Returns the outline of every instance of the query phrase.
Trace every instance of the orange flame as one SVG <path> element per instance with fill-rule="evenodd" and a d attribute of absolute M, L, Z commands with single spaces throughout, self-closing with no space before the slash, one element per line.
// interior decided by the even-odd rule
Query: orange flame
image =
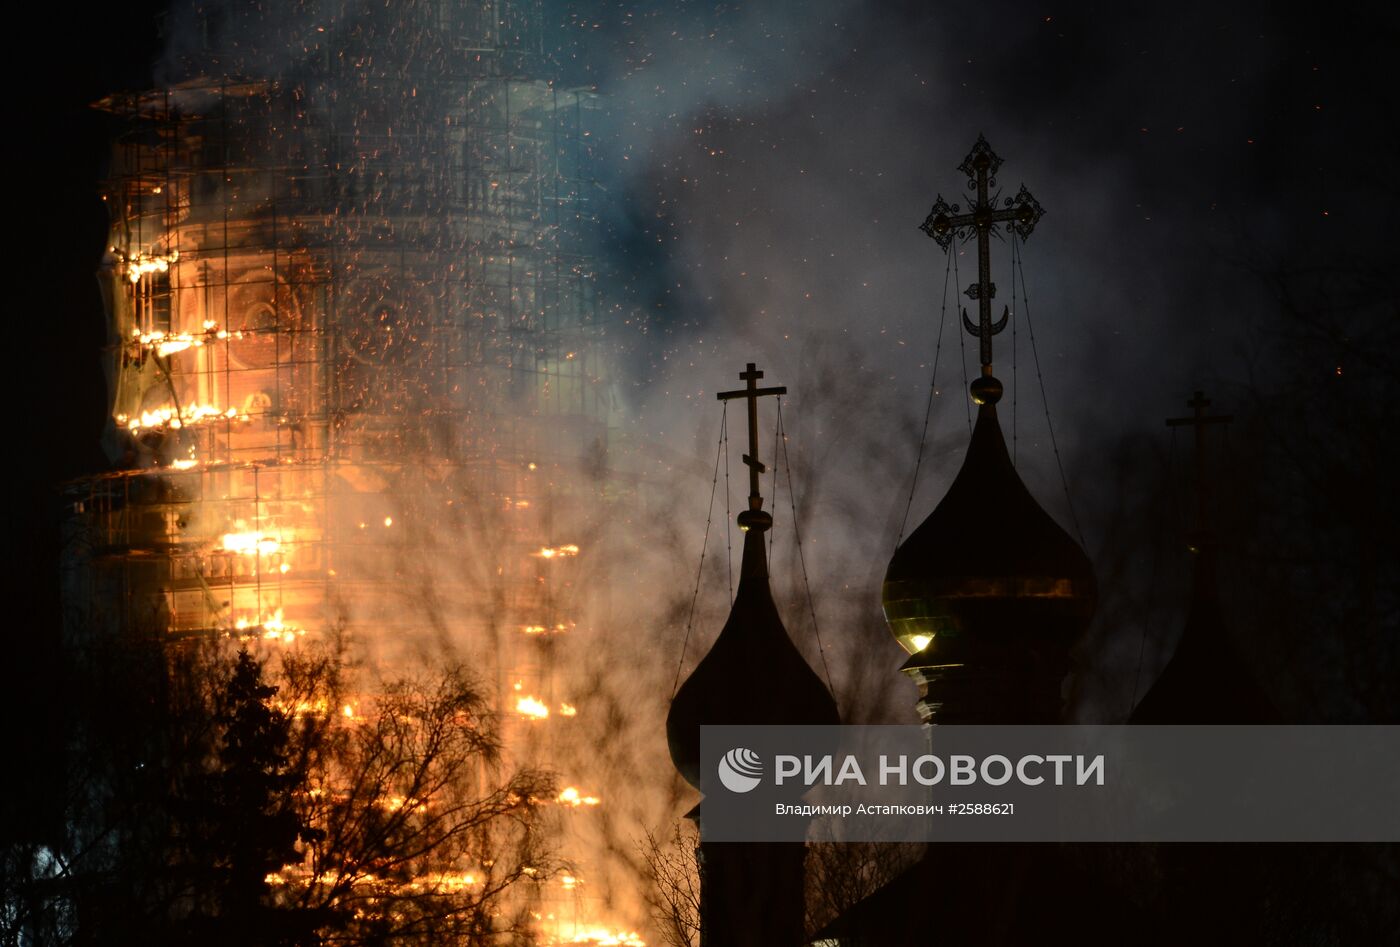
<path fill-rule="evenodd" d="M 222 536 L 222 547 L 224 551 L 242 555 L 272 555 L 280 550 L 281 542 L 279 537 L 254 530 L 227 533 Z"/>
<path fill-rule="evenodd" d="M 249 416 L 232 407 L 225 409 L 210 405 L 193 405 L 180 410 L 170 405 L 142 412 L 139 418 L 120 413 L 115 416 L 116 422 L 134 434 L 146 429 L 165 428 L 176 430 L 189 426 L 220 420 L 246 422 L 250 420 Z"/>
<path fill-rule="evenodd" d="M 576 808 L 583 806 L 598 806 L 601 801 L 597 796 L 583 795 L 577 787 L 569 786 L 560 792 L 556 799 L 558 803 Z"/>
<path fill-rule="evenodd" d="M 547 705 L 532 696 L 522 696 L 516 700 L 516 712 L 533 719 L 544 719 L 549 716 L 550 711 Z"/>
<path fill-rule="evenodd" d="M 575 544 L 567 544 L 558 546 L 549 546 L 543 547 L 531 554 L 536 557 L 547 559 L 551 559 L 557 557 L 569 557 L 578 555 L 580 548 Z"/>
<path fill-rule="evenodd" d="M 137 283 L 144 275 L 156 272 L 163 273 L 168 272 L 170 265 L 178 260 L 179 252 L 173 249 L 168 255 L 139 253 L 125 259 L 126 274 L 131 283 Z"/>

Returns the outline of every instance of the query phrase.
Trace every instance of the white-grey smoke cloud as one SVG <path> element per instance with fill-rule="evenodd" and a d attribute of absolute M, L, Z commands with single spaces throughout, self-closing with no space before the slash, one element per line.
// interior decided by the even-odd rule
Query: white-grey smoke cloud
<path fill-rule="evenodd" d="M 1002 422 L 1032 493 L 1068 527 L 1071 523 L 1045 421 L 1045 399 L 1090 555 L 1103 556 L 1144 508 L 1123 499 L 1142 472 L 1133 460 L 1116 467 L 1113 446 L 1129 433 L 1155 430 L 1183 392 L 1216 373 L 1237 332 L 1217 319 L 1240 295 L 1199 264 L 1205 249 L 1189 244 L 1168 263 L 1161 232 L 1178 230 L 1188 214 L 1162 202 L 1150 167 L 1091 133 L 1065 133 L 1065 125 L 1126 117 L 1124 90 L 1038 87 L 1017 58 L 1043 39 L 1044 22 L 1009 5 L 983 12 L 948 7 L 920 11 L 842 0 L 811 3 L 546 5 L 564 74 L 595 84 L 609 120 L 602 131 L 615 240 L 603 291 L 620 313 L 609 337 L 628 353 L 614 368 L 625 403 L 621 440 L 608 460 L 632 484 L 604 515 L 558 525 L 561 532 L 588 532 L 586 580 L 607 590 L 566 646 L 569 687 L 582 712 L 563 756 L 606 799 L 588 844 L 610 854 L 595 883 L 600 897 L 636 910 L 633 840 L 692 804 L 670 768 L 661 734 L 676 668 L 688 672 L 719 630 L 728 606 L 726 492 L 733 512 L 743 497 L 741 416 L 729 416 L 728 478 L 721 462 L 716 506 L 707 511 L 721 408 L 713 397 L 751 360 L 791 391 L 784 404 L 795 499 L 783 471 L 763 482 L 776 518 L 774 586 L 790 632 L 814 666 L 822 669 L 794 544 L 790 508 L 795 504 L 814 605 L 836 691 L 850 719 L 911 720 L 915 694 L 895 671 L 902 653 L 882 626 L 878 584 L 905 515 L 942 311 L 947 307 L 934 408 L 909 530 L 933 508 L 958 467 L 967 432 L 966 377 L 976 358 L 956 319 L 976 258 L 959 255 L 958 282 L 945 288 L 945 259 L 917 228 L 937 192 L 954 201 L 967 193 L 955 167 L 980 131 L 1004 157 L 1003 190 L 1026 183 L 1049 211 L 1024 249 L 1029 308 L 1017 305 L 1017 330 L 997 337 L 997 372 L 1009 386 Z M 433 5 L 305 4 L 240 20 L 242 6 L 227 5 L 233 49 L 255 48 L 271 20 L 278 28 L 276 54 L 246 68 L 287 75 L 360 38 L 367 23 L 391 36 L 390 16 L 417 15 Z M 1105 716 L 1123 713 L 1143 674 L 1120 673 L 1138 664 L 1144 628 L 1162 623 L 1158 605 L 1130 607 L 1108 600 L 1088 663 L 1087 701 Z M 487 530 L 455 519 L 430 526 L 420 573 L 403 598 L 432 603 L 434 586 L 454 583 L 452 557 Z M 203 55 L 197 19 L 172 16 L 167 77 Z M 1009 247 L 993 249 L 999 301 L 1013 303 Z M 1102 84 L 1132 72 L 1129 53 L 1102 51 Z M 695 617 L 688 621 L 702 536 L 713 518 Z M 1134 561 L 1126 583 L 1132 591 L 1161 585 Z M 765 404 L 761 449 L 771 465 L 774 407 Z M 970 62 L 995 57 L 1007 74 L 994 84 Z M 1026 316 L 1034 316 L 1039 369 L 1029 346 Z"/>
<path fill-rule="evenodd" d="M 1099 559 L 1105 605 L 1084 657 L 1086 713 L 1120 718 L 1168 657 L 1186 590 L 1177 535 L 1187 524 L 1153 506 L 1169 478 L 1184 487 L 1186 443 L 1172 441 L 1160 421 L 1200 386 L 1228 411 L 1270 370 L 1252 333 L 1275 303 L 1253 270 L 1298 243 L 1298 232 L 1320 218 L 1321 198 L 1353 200 L 1359 185 L 1305 168 L 1274 181 L 1254 155 L 1289 145 L 1260 131 L 1286 128 L 1279 111 L 1318 100 L 1277 101 L 1295 66 L 1284 23 L 1259 10 L 1223 20 L 1195 7 L 1137 17 L 1036 11 L 1005 2 L 976 10 L 872 4 L 839 9 L 813 45 L 826 55 L 792 55 L 804 42 L 789 32 L 761 49 L 767 83 L 761 93 L 723 97 L 706 75 L 706 42 L 688 57 L 633 55 L 663 79 L 631 65 L 598 79 L 605 94 L 629 101 L 628 127 L 662 129 L 649 140 L 650 163 L 628 162 L 634 203 L 650 204 L 661 221 L 648 234 L 664 244 L 662 341 L 653 343 L 642 418 L 671 438 L 751 358 L 792 389 L 788 421 L 807 466 L 804 533 L 817 550 L 839 548 L 841 557 L 813 556 L 822 590 L 860 584 L 855 614 L 878 630 L 877 582 L 899 521 L 931 364 L 942 285 L 942 259 L 916 227 L 936 192 L 954 201 L 965 193 L 954 166 L 980 130 L 1007 160 L 1000 183 L 1012 190 L 1024 180 L 1049 211 L 1025 249 L 1029 298 L 1041 363 L 1037 371 L 1024 324 L 997 339 L 997 373 L 1016 386 L 1001 414 L 1032 492 L 1068 527 L 1072 522 L 1048 436 L 1038 375 L 1042 374 L 1060 452 L 1090 553 Z M 956 469 L 964 406 L 956 324 L 945 335 L 930 460 L 914 508 L 915 521 L 932 507 Z M 750 14 L 709 7 L 707 28 L 718 40 L 746 29 Z M 692 90 L 688 112 L 672 94 L 652 116 L 644 89 Z M 994 277 L 1005 300 L 1010 282 L 1005 245 L 994 248 Z M 972 270 L 963 256 L 950 317 Z M 1177 550 L 1160 569 L 1150 565 L 1161 543 Z M 1163 50 L 1192 50 L 1191 56 L 1163 59 Z"/>

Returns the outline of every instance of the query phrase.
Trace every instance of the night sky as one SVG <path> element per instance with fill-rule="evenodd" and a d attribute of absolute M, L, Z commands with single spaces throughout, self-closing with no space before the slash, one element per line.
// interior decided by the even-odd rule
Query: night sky
<path fill-rule="evenodd" d="M 1277 368 L 1264 344 L 1279 305 L 1273 274 L 1294 268 L 1356 267 L 1395 274 L 1397 208 L 1392 131 L 1399 117 L 1390 73 L 1400 34 L 1391 4 L 1313 6 L 1305 17 L 1280 4 L 853 3 L 816 0 L 781 4 L 638 3 L 549 5 L 563 82 L 596 85 L 607 98 L 612 144 L 607 260 L 627 368 L 620 379 L 637 431 L 671 451 L 641 462 L 684 467 L 713 449 L 714 395 L 745 360 L 758 359 L 794 391 L 795 426 L 816 479 L 826 477 L 830 525 L 869 512 L 884 532 L 901 514 L 929 377 L 943 278 L 943 257 L 917 228 L 938 191 L 953 201 L 965 193 L 956 166 L 981 131 L 1006 161 L 1001 183 L 1012 191 L 1024 181 L 1048 210 L 1024 257 L 1050 408 L 1094 555 L 1107 540 L 1093 513 L 1117 476 L 1109 459 L 1126 438 L 1165 438 L 1161 424 L 1197 386 L 1211 388 L 1225 404 Z M 147 86 L 162 50 L 154 3 L 136 2 L 90 18 L 33 6 L 10 34 L 11 56 L 40 49 L 43 72 L 12 80 L 11 199 L 20 202 L 11 247 L 10 285 L 19 288 L 11 392 L 22 421 L 11 440 L 18 474 L 11 511 L 20 595 L 20 665 L 41 660 L 57 629 L 58 482 L 104 467 L 97 441 L 105 409 L 97 353 L 104 334 L 94 275 L 106 225 L 96 189 L 111 128 L 85 104 L 111 91 Z M 1064 521 L 1025 338 L 1019 347 L 1019 442 L 1031 486 Z M 947 336 L 931 439 L 957 460 L 964 413 L 953 333 Z M 851 582 L 872 589 L 888 555 L 878 548 Z M 916 510 L 927 509 L 956 466 L 937 465 Z M 994 256 L 999 286 L 1009 284 L 1004 246 Z M 1381 372 L 1370 392 L 1394 392 L 1394 376 Z M 974 258 L 962 258 L 962 284 L 969 282 Z M 998 338 L 999 375 L 1010 346 Z"/>
<path fill-rule="evenodd" d="M 1184 2 L 1166 4 L 787 0 L 763 3 L 544 1 L 555 78 L 600 92 L 605 153 L 602 282 L 629 453 L 609 460 L 643 480 L 642 500 L 617 519 L 655 529 L 660 550 L 603 569 L 628 614 L 579 664 L 626 719 L 599 724 L 643 761 L 663 758 L 666 688 L 701 655 L 723 622 L 725 577 L 708 573 L 699 622 L 682 661 L 680 617 L 692 597 L 720 416 L 715 395 L 751 360 L 791 391 L 784 404 L 798 497 L 775 496 L 774 591 L 798 646 L 817 668 L 787 513 L 796 512 L 845 722 L 914 722 L 914 689 L 894 671 L 903 657 L 879 614 L 879 586 L 907 509 L 910 530 L 936 505 L 962 461 L 970 418 L 963 386 L 976 371 L 976 344 L 955 321 L 977 259 L 968 247 L 947 290 L 943 252 L 918 229 L 936 195 L 967 204 L 958 164 L 981 132 L 1005 161 L 998 183 L 1009 196 L 1024 182 L 1047 211 L 1024 248 L 1025 300 L 1013 302 L 1009 246 L 993 245 L 993 279 L 1018 318 L 995 342 L 997 373 L 1008 387 L 999 415 L 1019 472 L 1044 507 L 1082 541 L 1097 570 L 1102 599 L 1074 683 L 1082 720 L 1121 722 L 1170 656 L 1188 597 L 1188 439 L 1163 427 L 1197 388 L 1238 421 L 1217 443 L 1226 606 L 1241 649 L 1289 721 L 1400 722 L 1400 503 L 1390 485 L 1400 464 L 1400 249 L 1393 66 L 1400 37 L 1396 5 Z M 106 333 L 96 277 L 108 225 L 98 190 L 115 124 L 88 105 L 108 93 L 150 87 L 164 72 L 163 3 L 137 0 L 93 14 L 31 4 L 9 32 L 11 64 L 38 54 L 41 69 L 11 78 L 11 307 L 12 493 L 12 673 L 3 706 L 14 726 L 0 758 L 40 759 L 64 742 L 62 713 L 43 714 L 59 676 L 61 483 L 108 467 L 98 442 L 107 411 L 99 355 Z M 19 767 L 3 816 L 26 818 L 25 800 L 54 795 L 37 767 Z M 631 781 L 638 796 L 682 810 L 680 780 L 667 767 Z M 932 372 L 938 378 L 918 486 L 908 501 Z M 615 853 L 635 848 L 627 811 L 609 823 Z M 724 561 L 717 528 L 708 567 Z"/>

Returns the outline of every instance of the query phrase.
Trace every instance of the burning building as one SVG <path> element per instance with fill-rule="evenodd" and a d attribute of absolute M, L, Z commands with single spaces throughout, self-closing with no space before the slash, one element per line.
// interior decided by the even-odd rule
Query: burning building
<path fill-rule="evenodd" d="M 273 638 L 345 624 L 365 630 L 369 647 L 418 647 L 433 639 L 476 646 L 489 637 L 504 669 L 523 661 L 575 621 L 565 600 L 580 561 L 577 510 L 607 490 L 604 475 L 612 410 L 591 242 L 597 193 L 590 176 L 592 95 L 523 76 L 542 63 L 532 4 L 493 6 L 433 3 L 406 6 L 394 27 L 345 13 L 282 28 L 260 15 L 238 23 L 206 23 L 207 56 L 186 63 L 191 75 L 152 92 L 112 96 L 99 104 L 125 120 L 103 196 L 111 210 L 111 242 L 101 275 L 111 331 L 105 360 L 112 408 L 107 444 L 118 470 L 70 486 L 76 553 L 67 570 L 74 631 L 158 628 L 174 637 L 259 629 Z M 250 35 L 271 48 L 244 48 Z"/>
<path fill-rule="evenodd" d="M 104 358 L 112 413 L 104 441 L 116 469 L 70 484 L 65 588 L 67 636 L 155 634 L 171 641 L 235 634 L 279 641 L 343 630 L 359 659 L 383 664 L 407 655 L 447 653 L 471 659 L 534 752 L 544 753 L 576 711 L 558 668 L 571 634 L 584 635 L 604 604 L 585 540 L 616 484 L 607 467 L 616 418 L 607 358 L 607 308 L 598 293 L 595 96 L 550 81 L 538 3 L 528 0 L 436 0 L 378 6 L 333 0 L 271 12 L 241 5 L 203 7 L 173 22 L 170 73 L 156 90 L 110 96 L 98 104 L 121 122 L 103 192 L 112 225 L 100 276 L 110 332 Z"/>

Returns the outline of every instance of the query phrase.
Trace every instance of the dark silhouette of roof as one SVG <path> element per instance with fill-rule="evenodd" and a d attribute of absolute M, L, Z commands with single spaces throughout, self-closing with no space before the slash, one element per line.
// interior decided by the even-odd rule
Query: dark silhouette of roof
<path fill-rule="evenodd" d="M 912 656 L 904 667 L 921 686 L 921 715 L 941 723 L 1054 723 L 1060 714 L 1059 685 L 1067 669 L 1069 649 L 1092 615 L 1096 588 L 1092 568 L 1083 550 L 1032 497 L 1011 463 L 995 412 L 1002 385 L 987 374 L 972 387 L 980 411 L 963 466 L 939 506 L 898 549 L 887 570 L 882 597 L 888 623 Z M 816 938 L 836 939 L 845 947 L 897 947 L 937 943 L 984 945 L 1069 942 L 1130 943 L 1119 906 L 1099 895 L 1104 887 L 1096 864 L 1065 845 L 938 843 L 930 846 L 921 860 L 837 919 Z"/>
<path fill-rule="evenodd" d="M 1130 724 L 1265 724 L 1282 722 L 1277 711 L 1227 634 L 1215 574 L 1215 545 L 1206 538 L 1195 543 L 1194 586 L 1190 609 L 1178 647 L 1160 676 L 1131 713 Z"/>
<path fill-rule="evenodd" d="M 763 535 L 765 522 L 745 531 L 740 583 L 727 621 L 712 648 L 677 692 L 667 718 L 667 737 L 673 762 L 687 781 L 698 788 L 700 781 L 700 725 L 832 725 L 840 723 L 835 701 L 829 690 L 798 651 L 785 629 L 770 592 Z"/>
<path fill-rule="evenodd" d="M 1096 586 L 1091 565 L 1083 550 L 1032 497 L 1011 463 L 997 419 L 995 401 L 1001 386 L 996 383 L 988 398 L 986 388 L 963 466 L 941 503 L 897 550 L 886 572 L 882 595 L 886 618 L 898 640 L 915 656 L 905 667 L 967 664 L 1003 638 L 1034 630 L 1047 638 L 1066 639 L 1066 650 L 1092 614 Z"/>

